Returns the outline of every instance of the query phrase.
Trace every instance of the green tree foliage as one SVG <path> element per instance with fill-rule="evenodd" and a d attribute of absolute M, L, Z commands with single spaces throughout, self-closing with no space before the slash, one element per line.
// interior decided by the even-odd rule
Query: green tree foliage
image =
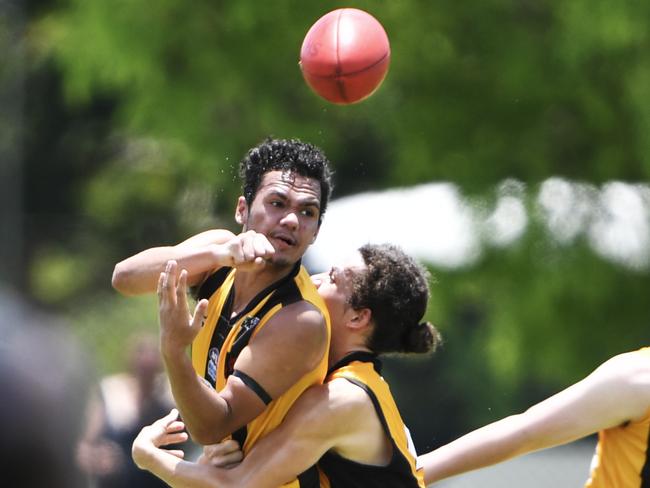
<path fill-rule="evenodd" d="M 315 96 L 305 85 L 297 63 L 302 40 L 310 25 L 324 13 L 341 5 L 334 2 L 254 1 L 221 2 L 60 0 L 36 2 L 38 7 L 28 11 L 24 40 L 28 61 L 24 69 L 27 99 L 22 136 L 25 144 L 25 287 L 33 295 L 76 316 L 81 331 L 108 356 L 111 349 L 96 339 L 110 330 L 120 341 L 130 321 L 147 322 L 131 303 L 116 299 L 109 288 L 111 266 L 118 260 L 146 247 L 175 242 L 209 226 L 231 226 L 235 197 L 239 194 L 236 167 L 245 150 L 268 135 L 303 138 L 322 146 L 336 165 L 336 197 L 364 190 L 442 180 L 459 184 L 466 195 L 484 196 L 506 177 L 534 186 L 552 175 L 598 184 L 611 179 L 644 182 L 650 175 L 650 3 L 627 0 L 522 1 L 496 0 L 462 2 L 413 0 L 359 1 L 352 5 L 372 12 L 385 26 L 392 45 L 392 62 L 387 79 L 373 98 L 354 106 L 333 106 Z M 401 405 L 424 439 L 441 439 L 530 403 L 582 376 L 609 355 L 648 342 L 647 272 L 629 272 L 596 258 L 583 244 L 554 248 L 540 229 L 532 228 L 514 248 L 492 250 L 474 267 L 455 271 L 433 270 L 438 277 L 430 313 L 448 340 L 438 359 L 408 364 L 391 362 L 387 375 L 395 374 Z M 431 381 L 413 396 L 412 372 L 431 374 Z M 421 404 L 441 413 L 423 418 Z M 436 209 L 409 209 L 426 215 Z"/>

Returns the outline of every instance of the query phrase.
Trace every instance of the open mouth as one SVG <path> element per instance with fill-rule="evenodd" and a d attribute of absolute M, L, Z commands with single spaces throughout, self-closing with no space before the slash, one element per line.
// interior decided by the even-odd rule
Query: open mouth
<path fill-rule="evenodd" d="M 284 243 L 288 246 L 294 246 L 296 242 L 292 237 L 285 235 L 273 235 L 272 237 L 276 240 L 280 241 Z"/>

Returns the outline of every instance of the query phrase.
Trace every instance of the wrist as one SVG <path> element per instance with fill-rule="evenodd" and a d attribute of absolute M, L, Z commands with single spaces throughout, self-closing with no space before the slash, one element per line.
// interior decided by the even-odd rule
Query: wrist
<path fill-rule="evenodd" d="M 213 263 L 213 267 L 216 268 L 226 266 L 230 266 L 232 263 L 232 257 L 228 247 L 226 244 L 211 244 L 209 248 L 211 259 Z"/>
<path fill-rule="evenodd" d="M 166 343 L 165 341 L 161 341 L 161 355 L 166 365 L 172 365 L 181 363 L 187 359 L 186 346 L 171 343 Z"/>
<path fill-rule="evenodd" d="M 154 458 L 154 453 L 155 447 L 151 445 L 142 444 L 137 438 L 133 445 L 132 450 L 132 457 L 135 464 L 137 465 L 139 469 L 145 470 L 149 470 L 151 466 L 152 462 Z"/>

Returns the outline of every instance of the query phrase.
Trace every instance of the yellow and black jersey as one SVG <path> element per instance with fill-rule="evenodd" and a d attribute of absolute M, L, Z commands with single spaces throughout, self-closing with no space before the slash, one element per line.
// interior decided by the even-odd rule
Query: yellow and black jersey
<path fill-rule="evenodd" d="M 650 408 L 641 419 L 598 432 L 599 438 L 594 457 L 592 461 L 591 475 L 585 486 L 591 488 L 650 488 L 650 483 Z M 635 352 L 650 359 L 650 346 Z"/>
<path fill-rule="evenodd" d="M 327 373 L 327 354 L 323 355 L 320 363 L 278 398 L 272 399 L 253 379 L 234 369 L 235 362 L 240 353 L 249 342 L 268 322 L 271 317 L 284 307 L 302 300 L 309 302 L 321 311 L 327 322 L 327 350 L 329 350 L 330 328 L 329 315 L 325 304 L 305 269 L 298 262 L 289 274 L 266 288 L 250 301 L 243 311 L 233 316 L 232 307 L 234 296 L 233 284 L 236 270 L 231 268 L 222 268 L 208 278 L 198 291 L 198 299 L 207 298 L 209 302 L 206 320 L 202 329 L 192 345 L 192 361 L 195 371 L 202 376 L 219 391 L 224 388 L 228 377 L 233 374 L 239 377 L 267 403 L 267 407 L 263 413 L 233 435 L 246 454 L 256 442 L 279 425 L 294 402 L 310 386 L 322 383 Z M 318 487 L 318 474 L 313 468 L 297 480 L 284 486 L 301 487 Z"/>
<path fill-rule="evenodd" d="M 331 381 L 337 378 L 343 378 L 362 388 L 371 399 L 386 434 L 392 443 L 393 453 L 390 463 L 386 466 L 373 466 L 352 461 L 330 451 L 321 458 L 318 464 L 321 473 L 321 488 L 424 488 L 423 471 L 416 467 L 416 455 L 410 435 L 402 420 L 388 385 L 380 375 L 381 364 L 374 353 L 356 352 L 349 355 L 332 367 L 325 381 Z"/>

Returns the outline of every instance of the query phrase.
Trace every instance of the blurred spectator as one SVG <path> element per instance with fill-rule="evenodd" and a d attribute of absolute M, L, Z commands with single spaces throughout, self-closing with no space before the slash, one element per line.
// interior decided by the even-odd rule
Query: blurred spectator
<path fill-rule="evenodd" d="M 81 353 L 81 348 L 71 336 L 66 326 L 53 317 L 36 311 L 16 295 L 0 287 L 0 390 L 2 394 L 0 414 L 3 424 L 0 440 L 0 469 L 2 473 L 2 486 L 25 488 L 80 488 L 84 480 L 75 462 L 74 450 L 80 434 L 80 422 L 87 393 L 89 367 Z"/>
<path fill-rule="evenodd" d="M 89 401 L 86 417 L 85 430 L 77 451 L 77 460 L 82 469 L 88 474 L 93 486 L 97 488 L 162 487 L 167 485 L 149 473 L 138 469 L 131 459 L 131 444 L 142 427 L 167 414 L 174 405 L 167 380 L 164 374 L 155 336 L 145 335 L 135 335 L 129 339 L 128 371 L 103 378 Z"/>

